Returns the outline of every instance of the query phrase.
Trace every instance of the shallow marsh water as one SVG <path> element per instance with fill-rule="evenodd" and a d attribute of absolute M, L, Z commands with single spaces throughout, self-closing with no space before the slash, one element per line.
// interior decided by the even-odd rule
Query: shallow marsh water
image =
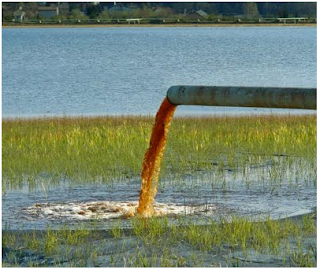
<path fill-rule="evenodd" d="M 17 193 L 9 192 L 4 201 L 5 208 L 12 212 L 5 211 L 3 219 L 11 225 L 6 232 L 25 244 L 36 236 L 37 241 L 48 241 L 45 236 L 48 230 L 63 229 L 62 224 L 67 224 L 67 228 L 83 228 L 91 230 L 89 239 L 85 234 L 86 241 L 79 244 L 60 244 L 58 250 L 49 255 L 40 250 L 3 246 L 4 265 L 32 266 L 112 266 L 116 267 L 127 266 L 246 266 L 262 267 L 297 266 L 307 261 L 300 256 L 308 256 L 307 263 L 315 266 L 316 236 L 307 236 L 302 239 L 290 237 L 280 240 L 278 251 L 275 253 L 266 249 L 258 250 L 249 247 L 244 251 L 240 245 L 233 247 L 226 243 L 210 251 L 192 246 L 185 241 L 171 242 L 165 239 L 165 235 L 157 237 L 158 245 L 136 235 L 133 230 L 131 221 L 127 219 L 102 220 L 96 223 L 92 221 L 87 223 L 71 218 L 61 218 L 53 219 L 28 214 L 25 209 L 36 202 L 80 202 L 97 201 L 114 198 L 115 193 L 119 198 L 134 199 L 138 195 L 139 181 L 119 184 L 109 188 L 104 185 L 85 185 L 74 188 L 59 187 L 48 190 L 48 198 L 38 192 L 29 192 L 30 196 L 20 197 L 20 201 L 17 205 Z M 315 187 L 299 181 L 296 187 L 285 186 L 280 189 L 276 195 L 268 188 L 258 185 L 250 188 L 236 180 L 232 179 L 232 188 L 212 188 L 211 183 L 205 183 L 200 178 L 192 182 L 188 176 L 184 180 L 191 186 L 177 186 L 160 188 L 157 198 L 157 202 L 176 202 L 180 205 L 197 206 L 201 204 L 207 206 L 209 212 L 201 212 L 194 215 L 184 215 L 180 217 L 169 217 L 169 227 L 178 226 L 182 223 L 203 226 L 209 225 L 212 221 L 239 215 L 254 220 L 266 219 L 269 215 L 273 218 L 292 216 L 294 222 L 302 222 L 302 214 L 314 212 L 316 204 L 316 194 Z M 121 235 L 116 238 L 113 231 L 119 224 Z"/>
<path fill-rule="evenodd" d="M 315 173 L 296 175 L 293 181 L 292 169 L 286 167 L 286 172 L 282 174 L 282 179 L 272 179 L 267 176 L 271 173 L 272 163 L 267 163 L 260 166 L 251 166 L 244 176 L 241 172 L 233 171 L 227 168 L 220 175 L 216 172 L 200 172 L 190 175 L 188 174 L 161 179 L 159 185 L 156 199 L 157 203 L 180 207 L 187 209 L 178 215 L 183 216 L 192 209 L 197 212 L 187 216 L 196 222 L 204 223 L 204 218 L 210 219 L 225 216 L 236 215 L 256 219 L 270 217 L 274 219 L 309 213 L 313 211 L 317 204 L 316 199 L 316 188 Z M 48 215 L 40 211 L 41 207 L 55 206 L 60 203 L 61 209 L 71 203 L 75 205 L 82 203 L 87 204 L 93 202 L 97 203 L 105 201 L 118 203 L 129 202 L 137 203 L 141 184 L 140 177 L 106 184 L 83 184 L 72 185 L 71 181 L 66 180 L 56 186 L 42 180 L 34 189 L 30 189 L 26 186 L 20 190 L 7 191 L 3 196 L 2 209 L 2 224 L 8 224 L 9 228 L 17 230 L 24 229 L 44 229 L 49 225 L 53 228 L 58 228 L 64 222 L 70 225 L 83 221 L 83 214 L 74 213 L 63 217 Z M 98 224 L 103 228 L 111 227 L 113 220 L 106 220 Z M 120 222 L 125 227 L 129 226 L 129 222 L 124 219 Z M 38 214 L 34 214 L 34 208 L 39 208 Z M 194 210 L 200 205 L 205 208 Z M 175 219 L 171 217 L 173 224 Z"/>
<path fill-rule="evenodd" d="M 208 251 L 184 241 L 173 241 L 164 234 L 157 236 L 155 242 L 148 238 L 148 233 L 143 228 L 141 236 L 137 235 L 131 219 L 98 219 L 84 220 L 79 211 L 70 211 L 68 215 L 49 215 L 42 211 L 45 206 L 57 206 L 61 209 L 72 202 L 74 205 L 98 203 L 109 201 L 119 205 L 123 202 L 137 202 L 141 185 L 141 179 L 132 177 L 125 180 L 110 183 L 78 184 L 66 179 L 59 181 L 45 182 L 43 178 L 30 187 L 25 185 L 19 190 L 8 190 L 3 196 L 2 213 L 3 233 L 14 239 L 17 246 L 3 245 L 3 265 L 12 266 L 129 266 L 271 266 L 316 266 L 316 238 L 314 234 L 298 238 L 292 236 L 281 239 L 276 252 L 266 248 L 259 250 L 249 247 L 244 250 L 240 244 L 234 246 L 224 243 Z M 244 171 L 234 168 L 225 167 L 218 171 L 214 162 L 212 171 L 207 170 L 171 176 L 160 179 L 156 201 L 177 210 L 177 206 L 188 210 L 168 217 L 168 228 L 183 226 L 197 226 L 196 231 L 224 218 L 229 221 L 234 217 L 241 217 L 254 221 L 267 221 L 269 217 L 275 220 L 289 217 L 297 224 L 302 223 L 303 215 L 315 213 L 317 203 L 316 188 L 316 172 L 309 162 L 294 158 L 300 168 L 306 168 L 300 172 L 292 165 L 287 167 L 287 156 L 276 156 L 272 160 L 259 164 L 250 164 Z M 50 245 L 48 235 L 57 233 L 64 229 L 64 225 L 76 233 L 79 228 L 87 230 L 79 244 L 64 242 L 55 247 L 48 246 L 49 252 L 25 247 L 25 245 L 32 245 L 32 241 L 44 241 L 44 245 Z M 278 178 L 270 175 L 278 172 Z M 196 213 L 187 214 L 190 209 Z M 54 253 L 50 248 L 58 248 Z"/>

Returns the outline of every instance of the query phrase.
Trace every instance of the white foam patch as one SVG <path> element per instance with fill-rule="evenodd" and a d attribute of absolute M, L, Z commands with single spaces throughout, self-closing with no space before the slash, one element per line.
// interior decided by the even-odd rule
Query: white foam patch
<path fill-rule="evenodd" d="M 42 203 L 33 205 L 22 209 L 23 212 L 28 215 L 29 218 L 36 219 L 40 218 L 49 219 L 84 220 L 103 219 L 126 218 L 132 217 L 135 215 L 138 202 L 132 201 L 124 201 L 120 202 L 112 201 L 97 201 L 91 202 L 80 203 L 76 202 L 64 203 Z M 205 215 L 213 212 L 216 210 L 215 206 L 211 204 L 201 205 L 194 205 L 190 206 L 173 204 L 155 203 L 154 202 L 155 216 L 170 216 L 193 215 Z"/>

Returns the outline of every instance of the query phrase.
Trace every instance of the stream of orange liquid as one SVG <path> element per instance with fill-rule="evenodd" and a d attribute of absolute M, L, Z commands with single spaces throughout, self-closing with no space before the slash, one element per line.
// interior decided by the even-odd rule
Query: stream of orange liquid
<path fill-rule="evenodd" d="M 177 106 L 170 103 L 166 97 L 162 103 L 157 113 L 155 123 L 153 127 L 149 147 L 145 154 L 143 163 L 141 176 L 142 180 L 142 184 L 140 194 L 139 204 L 137 210 L 138 215 L 142 217 L 151 217 L 154 213 L 153 203 L 157 192 L 157 186 L 163 154 L 166 144 L 167 136 L 173 115 Z"/>

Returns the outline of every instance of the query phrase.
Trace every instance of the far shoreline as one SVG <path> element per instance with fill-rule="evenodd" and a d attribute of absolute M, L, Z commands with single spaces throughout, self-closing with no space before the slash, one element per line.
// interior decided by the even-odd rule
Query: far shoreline
<path fill-rule="evenodd" d="M 2 28 L 100 28 L 107 27 L 105 28 L 116 27 L 130 27 L 134 28 L 139 27 L 317 27 L 317 23 L 285 23 L 287 24 L 281 23 L 189 23 L 169 23 L 165 24 L 34 24 L 26 25 L 28 24 L 16 25 L 2 25 Z"/>

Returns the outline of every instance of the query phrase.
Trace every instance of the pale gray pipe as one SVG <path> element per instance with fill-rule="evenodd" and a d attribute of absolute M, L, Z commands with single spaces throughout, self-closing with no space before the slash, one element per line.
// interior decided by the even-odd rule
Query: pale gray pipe
<path fill-rule="evenodd" d="M 241 87 L 219 86 L 173 86 L 168 89 L 167 96 L 170 103 L 177 105 L 196 105 L 219 106 L 253 107 L 282 108 L 309 109 L 316 109 L 316 88 L 287 88 L 265 87 Z"/>

